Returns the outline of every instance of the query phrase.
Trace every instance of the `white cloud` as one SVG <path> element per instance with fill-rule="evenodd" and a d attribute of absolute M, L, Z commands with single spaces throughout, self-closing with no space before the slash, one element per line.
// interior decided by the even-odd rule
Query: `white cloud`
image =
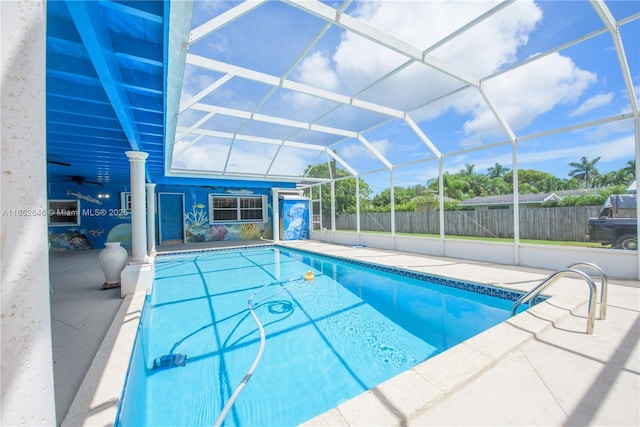
<path fill-rule="evenodd" d="M 579 116 L 591 111 L 600 107 L 608 104 L 612 101 L 613 97 L 613 93 L 608 93 L 606 94 L 600 94 L 595 96 L 588 99 L 579 106 L 569 114 L 570 117 L 574 117 Z"/>
<path fill-rule="evenodd" d="M 201 170 L 212 171 L 222 171 L 228 152 L 229 146 L 229 142 L 215 139 L 207 141 L 203 140 L 193 145 L 177 157 L 173 157 L 172 168 L 183 169 Z"/>
<path fill-rule="evenodd" d="M 316 86 L 327 90 L 336 91 L 340 85 L 339 79 L 335 71 L 331 70 L 330 60 L 322 52 L 316 51 L 301 62 L 296 70 L 295 75 L 300 82 Z"/>
<path fill-rule="evenodd" d="M 340 84 L 339 78 L 335 71 L 331 68 L 330 59 L 318 50 L 306 58 L 301 62 L 294 72 L 291 78 L 296 81 L 331 91 L 338 91 Z M 322 98 L 297 92 L 283 92 L 282 99 L 295 109 L 319 109 L 328 105 L 327 101 Z"/>
<path fill-rule="evenodd" d="M 570 58 L 563 56 L 558 53 L 554 53 L 545 57 L 492 79 L 486 82 L 486 92 L 488 96 L 494 103 L 497 111 L 506 121 L 514 131 L 530 124 L 539 116 L 552 110 L 559 105 L 569 105 L 575 103 L 589 86 L 596 81 L 596 74 L 580 69 Z M 486 116 L 476 114 L 475 118 L 465 124 L 465 132 L 470 133 L 495 133 L 495 125 L 483 120 Z M 485 111 L 481 105 L 476 105 L 477 111 Z M 470 108 L 463 106 L 457 105 L 457 108 Z"/>
<path fill-rule="evenodd" d="M 283 148 L 278 151 L 276 146 L 262 143 L 252 143 L 244 141 L 236 141 L 233 146 L 227 167 L 227 172 L 252 173 L 266 173 L 273 157 L 277 153 L 277 157 L 270 173 L 293 176 L 302 174 L 304 170 L 316 157 L 318 153 L 294 148 Z M 229 153 L 230 140 L 216 138 L 206 138 L 192 146 L 174 160 L 172 166 L 178 169 L 185 169 L 202 171 L 223 172 Z"/>
<path fill-rule="evenodd" d="M 531 123 L 539 116 L 552 110 L 557 106 L 574 104 L 595 79 L 595 75 L 578 67 L 570 58 L 555 53 L 485 82 L 487 93 L 496 104 L 497 110 L 513 129 L 518 129 Z M 518 49 L 527 43 L 530 34 L 542 18 L 542 10 L 532 1 L 515 2 L 475 27 L 430 53 L 453 69 L 478 78 L 488 75 L 517 61 Z M 492 7 L 497 2 L 428 1 L 424 2 L 362 2 L 352 15 L 420 49 L 425 49 Z M 346 30 L 332 57 L 335 64 L 335 74 L 350 92 L 360 89 L 404 62 L 407 58 Z M 391 101 L 416 106 L 421 100 L 425 101 L 463 84 L 449 76 L 414 63 L 389 80 L 366 91 L 366 98 L 377 102 Z M 464 131 L 471 144 L 474 136 L 497 135 L 501 130 L 495 118 L 476 91 L 469 91 L 468 95 L 440 101 L 431 108 L 422 109 L 414 118 L 418 121 L 437 118 L 453 108 L 457 113 L 472 116 L 464 125 Z M 328 60 L 312 56 L 319 64 L 320 76 L 330 75 L 332 84 L 335 75 L 324 67 L 332 65 Z M 300 68 L 300 79 L 311 82 L 319 72 Z"/>
<path fill-rule="evenodd" d="M 521 168 L 526 167 L 532 168 L 536 165 L 543 164 L 549 162 L 567 162 L 578 161 L 583 155 L 592 158 L 601 157 L 603 162 L 612 162 L 631 159 L 635 157 L 634 145 L 635 146 L 633 134 L 592 144 L 573 145 L 569 147 L 557 149 L 528 151 L 524 154 L 520 154 L 519 158 Z"/>
<path fill-rule="evenodd" d="M 386 139 L 380 139 L 382 140 L 371 141 L 370 144 L 375 148 L 382 154 L 384 155 L 389 147 L 390 142 Z"/>
<path fill-rule="evenodd" d="M 372 158 L 377 158 L 366 146 L 359 142 L 353 142 L 353 143 L 341 145 L 341 146 L 338 150 L 339 155 L 346 160 L 352 160 L 360 159 L 364 157 L 374 159 Z M 384 156 L 390 144 L 386 138 L 381 140 L 371 141 L 369 142 L 378 152 Z"/>
<path fill-rule="evenodd" d="M 526 43 L 528 34 L 541 18 L 541 12 L 533 2 L 526 1 L 512 5 L 463 35 L 450 41 L 430 54 L 456 69 L 480 77 L 498 69 L 503 65 L 514 61 L 518 47 Z M 363 2 L 353 15 L 373 26 L 421 50 L 425 49 L 456 30 L 487 10 L 498 2 L 461 1 L 388 2 Z M 350 32 L 346 32 L 333 57 L 340 77 L 351 88 L 362 87 L 362 81 L 369 82 L 405 62 L 408 58 L 400 54 L 380 47 L 365 39 Z M 424 90 L 426 85 L 438 90 L 439 83 L 432 81 L 427 85 L 417 79 L 420 73 L 410 72 L 404 79 L 403 90 L 394 94 L 410 95 L 417 88 Z M 451 78 L 440 75 L 437 79 L 446 80 Z"/>

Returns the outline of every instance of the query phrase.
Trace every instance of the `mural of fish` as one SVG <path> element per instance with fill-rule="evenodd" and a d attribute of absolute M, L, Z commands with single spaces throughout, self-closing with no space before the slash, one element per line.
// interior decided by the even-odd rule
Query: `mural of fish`
<path fill-rule="evenodd" d="M 78 192 L 73 192 L 69 189 L 67 189 L 67 195 L 71 195 L 75 196 L 79 199 L 87 201 L 95 204 L 102 205 L 102 201 L 96 199 L 91 196 L 82 194 Z"/>

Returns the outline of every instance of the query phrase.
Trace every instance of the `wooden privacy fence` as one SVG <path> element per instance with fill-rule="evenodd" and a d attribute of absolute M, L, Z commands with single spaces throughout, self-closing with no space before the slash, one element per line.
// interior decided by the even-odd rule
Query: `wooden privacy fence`
<path fill-rule="evenodd" d="M 520 219 L 520 238 L 525 239 L 565 241 L 586 241 L 585 235 L 588 231 L 588 218 L 597 216 L 600 210 L 599 206 L 579 207 L 531 208 L 521 208 L 519 213 Z M 496 210 L 444 211 L 445 235 L 514 238 L 513 209 L 494 209 Z M 435 211 L 429 212 L 395 212 L 396 233 L 440 234 L 439 213 Z M 391 216 L 389 212 L 383 213 L 360 213 L 360 231 L 370 231 L 391 232 Z M 356 230 L 356 214 L 342 214 L 336 217 L 336 230 Z M 331 223 L 324 218 L 323 227 Z"/>

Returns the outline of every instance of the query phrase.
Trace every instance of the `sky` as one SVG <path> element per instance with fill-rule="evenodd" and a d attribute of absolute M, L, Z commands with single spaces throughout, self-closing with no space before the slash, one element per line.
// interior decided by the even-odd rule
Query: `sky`
<path fill-rule="evenodd" d="M 354 1 L 343 12 L 347 28 L 323 19 L 293 4 L 271 1 L 260 4 L 190 45 L 182 86 L 182 103 L 187 107 L 199 93 L 198 102 L 179 115 L 173 167 L 183 169 L 289 175 L 301 174 L 311 163 L 328 161 L 323 147 L 331 149 L 378 192 L 390 186 L 390 175 L 384 159 L 394 167 L 394 185 L 406 186 L 425 183 L 438 175 L 437 155 L 444 155 L 444 170 L 456 173 L 470 163 L 479 174 L 498 163 L 513 169 L 511 134 L 517 139 L 518 167 L 549 172 L 560 178 L 569 178 L 570 162 L 601 157 L 596 166 L 601 173 L 619 169 L 636 156 L 633 119 L 595 122 L 631 114 L 632 109 L 621 66 L 611 37 L 597 13 L 588 1 L 519 1 L 502 8 L 476 25 L 473 20 L 499 6 L 499 2 L 467 1 Z M 640 92 L 640 3 L 636 1 L 609 1 L 605 2 L 616 20 L 635 17 L 621 26 L 620 33 L 636 98 Z M 237 7 L 239 2 L 195 1 L 192 29 Z M 329 1 L 316 10 L 333 17 L 342 3 Z M 364 35 L 379 35 L 403 52 L 383 47 Z M 369 104 L 350 105 L 335 101 L 338 96 Z M 425 55 L 425 63 L 411 60 L 406 52 Z M 593 35 L 575 46 L 569 43 L 584 35 Z M 201 58 L 210 58 L 216 63 L 204 66 Z M 309 128 L 310 124 L 326 127 L 321 131 Z M 387 109 L 403 114 L 398 117 L 389 114 Z M 339 133 L 361 134 L 360 139 Z M 201 91 L 215 87 L 206 95 Z"/>

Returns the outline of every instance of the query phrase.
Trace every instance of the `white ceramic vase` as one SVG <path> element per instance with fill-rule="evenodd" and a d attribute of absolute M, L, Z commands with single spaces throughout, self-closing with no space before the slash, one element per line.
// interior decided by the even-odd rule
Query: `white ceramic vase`
<path fill-rule="evenodd" d="M 106 280 L 106 285 L 119 284 L 121 280 L 120 275 L 127 263 L 128 259 L 128 254 L 125 248 L 121 247 L 119 242 L 107 242 L 104 249 L 99 252 L 99 261 Z"/>

